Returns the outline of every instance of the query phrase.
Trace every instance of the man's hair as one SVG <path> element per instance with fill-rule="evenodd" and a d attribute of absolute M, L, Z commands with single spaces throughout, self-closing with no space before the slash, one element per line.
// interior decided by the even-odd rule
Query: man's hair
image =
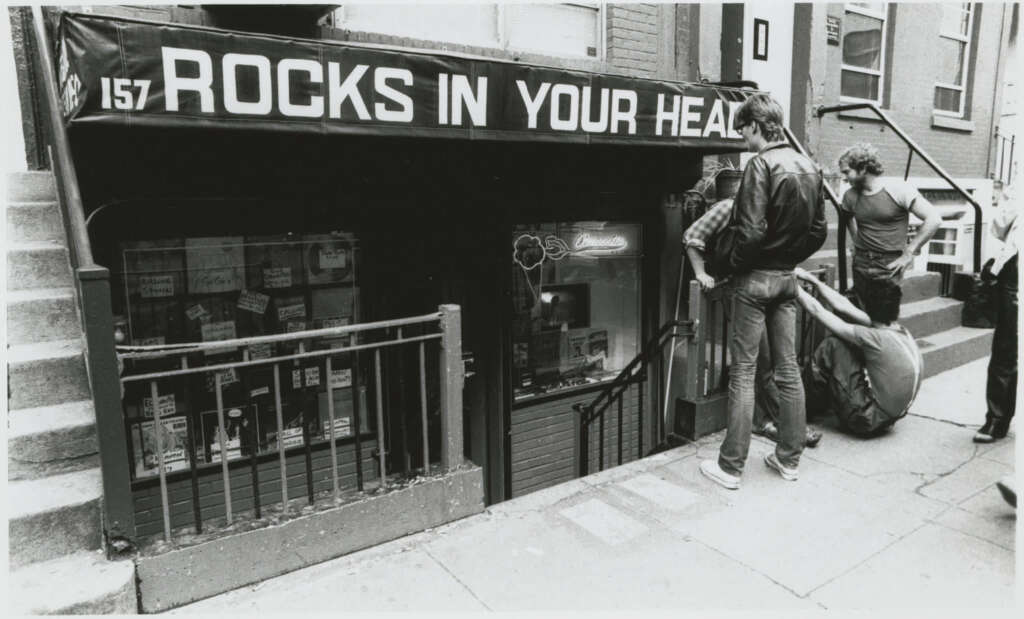
<path fill-rule="evenodd" d="M 851 169 L 861 173 L 866 172 L 875 175 L 883 175 L 884 169 L 878 151 L 875 147 L 868 143 L 858 143 L 848 148 L 843 152 L 838 161 L 840 168 L 845 164 Z"/>
<path fill-rule="evenodd" d="M 891 280 L 868 280 L 865 285 L 860 295 L 865 310 L 871 320 L 878 323 L 887 324 L 894 322 L 899 318 L 900 304 L 902 297 L 902 291 L 899 285 Z"/>
<path fill-rule="evenodd" d="M 783 131 L 783 110 L 780 104 L 770 96 L 765 94 L 756 94 L 747 99 L 737 111 L 734 120 L 734 126 L 744 126 L 750 124 L 756 124 L 767 141 L 780 141 L 785 139 Z"/>

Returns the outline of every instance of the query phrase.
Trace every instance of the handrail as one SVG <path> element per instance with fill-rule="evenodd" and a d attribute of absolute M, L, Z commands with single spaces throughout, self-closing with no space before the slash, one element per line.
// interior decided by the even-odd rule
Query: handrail
<path fill-rule="evenodd" d="M 872 111 L 899 137 L 905 142 L 912 152 L 919 156 L 973 207 L 975 216 L 975 232 L 973 236 L 973 256 L 974 264 L 973 272 L 979 272 L 981 263 L 982 221 L 982 210 L 976 200 L 957 183 L 929 156 L 879 108 L 874 103 L 854 103 L 832 106 L 825 106 L 819 107 L 814 111 L 819 119 L 828 113 L 866 109 Z"/>
<path fill-rule="evenodd" d="M 356 324 L 301 331 L 283 334 L 277 334 L 203 342 L 194 342 L 178 344 L 141 346 L 116 346 L 123 359 L 150 358 L 177 355 L 208 350 L 215 350 L 260 344 L 284 342 L 307 339 L 315 337 L 336 337 L 371 330 L 437 322 L 443 317 L 439 311 L 428 314 L 406 318 Z"/>
<path fill-rule="evenodd" d="M 824 182 L 824 188 L 827 196 L 834 206 L 838 215 L 837 222 L 837 251 L 838 257 L 837 274 L 840 292 L 845 292 L 847 288 L 846 283 L 846 275 L 847 271 L 846 236 L 844 216 L 840 206 L 840 200 L 829 184 Z M 810 158 L 810 156 L 788 127 L 782 127 L 787 139 L 793 148 L 806 157 Z"/>
<path fill-rule="evenodd" d="M 50 43 L 41 6 L 37 5 L 31 7 L 35 34 L 43 77 L 42 81 L 45 93 L 50 124 L 52 129 L 54 145 L 54 172 L 59 175 L 62 187 L 66 196 L 66 209 L 72 242 L 77 267 L 95 267 L 84 215 L 84 209 L 65 125 L 59 111 L 61 107 L 57 89 L 57 83 Z"/>

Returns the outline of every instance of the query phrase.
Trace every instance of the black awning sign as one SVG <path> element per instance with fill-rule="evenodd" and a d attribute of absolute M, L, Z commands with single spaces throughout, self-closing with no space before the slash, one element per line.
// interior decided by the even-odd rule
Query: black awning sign
<path fill-rule="evenodd" d="M 166 127 L 189 126 L 231 127 L 328 134 L 373 134 L 501 140 L 531 140 L 678 145 L 720 150 L 742 150 L 742 137 L 731 128 L 735 111 L 752 91 L 697 84 L 650 80 L 491 61 L 242 33 L 67 13 L 61 19 L 59 54 L 62 93 L 68 124 L 95 123 Z"/>

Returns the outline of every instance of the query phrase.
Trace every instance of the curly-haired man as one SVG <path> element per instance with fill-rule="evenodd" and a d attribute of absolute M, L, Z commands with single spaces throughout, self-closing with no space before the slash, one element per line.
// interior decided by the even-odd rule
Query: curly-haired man
<path fill-rule="evenodd" d="M 898 284 L 902 279 L 903 273 L 913 261 L 915 255 L 933 236 L 941 223 L 941 217 L 937 209 L 907 182 L 880 178 L 884 171 L 878 152 L 871 144 L 861 143 L 850 147 L 838 158 L 840 173 L 850 185 L 842 200 L 841 211 L 853 239 L 854 251 L 853 268 L 854 290 L 863 302 L 866 281 L 878 279 L 890 280 Z M 924 222 L 908 245 L 907 240 L 910 212 Z"/>

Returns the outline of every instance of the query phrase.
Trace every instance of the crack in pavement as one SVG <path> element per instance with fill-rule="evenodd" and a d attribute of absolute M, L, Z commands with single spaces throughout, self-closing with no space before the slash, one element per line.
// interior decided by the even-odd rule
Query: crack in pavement
<path fill-rule="evenodd" d="M 422 551 L 447 573 L 460 585 L 478 602 L 488 611 L 493 612 L 494 609 L 490 608 L 479 596 L 455 574 L 425 547 L 423 547 Z"/>

